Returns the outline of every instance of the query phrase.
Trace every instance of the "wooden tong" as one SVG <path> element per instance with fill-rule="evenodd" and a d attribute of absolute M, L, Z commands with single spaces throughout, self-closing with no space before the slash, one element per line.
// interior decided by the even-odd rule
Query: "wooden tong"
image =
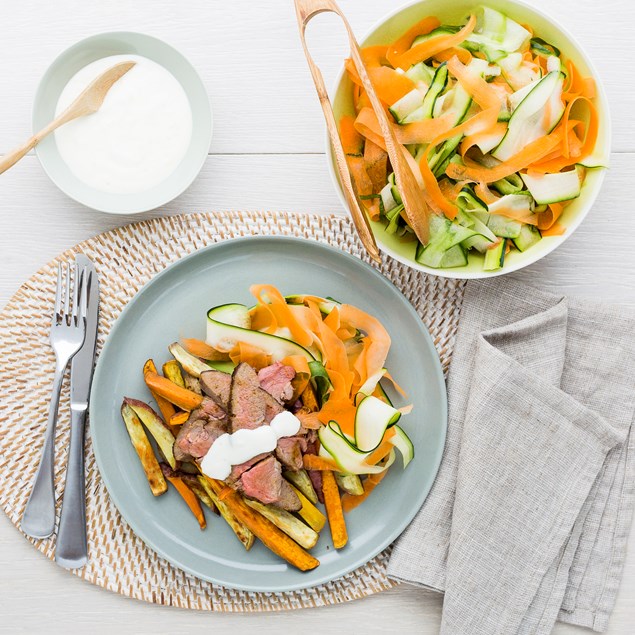
<path fill-rule="evenodd" d="M 396 183 L 404 205 L 404 209 L 410 225 L 421 243 L 427 244 L 429 237 L 429 208 L 424 198 L 422 189 L 417 182 L 403 153 L 405 149 L 398 143 L 391 123 L 388 119 L 384 108 L 375 91 L 362 59 L 360 49 L 350 25 L 334 0 L 295 0 L 296 11 L 303 47 L 318 94 L 335 154 L 336 161 L 345 196 L 357 231 L 367 251 L 376 261 L 380 261 L 379 252 L 367 218 L 361 208 L 354 190 L 332 108 L 321 72 L 312 59 L 307 47 L 305 35 L 306 26 L 313 17 L 324 12 L 332 12 L 340 17 L 348 33 L 351 57 L 377 117 L 390 161 L 395 174 Z"/>

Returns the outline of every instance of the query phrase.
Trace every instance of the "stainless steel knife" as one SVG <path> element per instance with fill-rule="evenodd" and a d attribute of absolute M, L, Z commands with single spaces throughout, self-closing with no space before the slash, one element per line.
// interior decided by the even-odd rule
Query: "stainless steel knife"
<path fill-rule="evenodd" d="M 88 560 L 86 521 L 84 451 L 86 414 L 88 410 L 90 389 L 94 368 L 99 312 L 99 283 L 97 273 L 91 260 L 82 254 L 76 254 L 76 261 L 81 269 L 85 267 L 85 275 L 89 276 L 88 285 L 88 306 L 85 341 L 82 347 L 72 360 L 70 389 L 71 393 L 71 430 L 67 469 L 60 521 L 57 537 L 55 556 L 56 562 L 66 568 L 78 568 L 84 566 Z"/>

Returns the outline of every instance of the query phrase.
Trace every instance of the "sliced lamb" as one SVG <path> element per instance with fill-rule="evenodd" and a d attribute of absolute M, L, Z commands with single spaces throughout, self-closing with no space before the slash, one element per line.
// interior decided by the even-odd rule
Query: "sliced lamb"
<path fill-rule="evenodd" d="M 222 408 L 219 404 L 212 399 L 208 398 L 204 398 L 201 404 L 200 408 L 205 415 L 213 419 L 221 420 L 227 422 L 228 419 L 226 410 Z"/>
<path fill-rule="evenodd" d="M 246 363 L 240 363 L 235 369 L 232 376 L 229 404 L 230 419 L 232 432 L 242 429 L 256 429 L 265 423 L 266 405 L 263 392 L 260 388 L 255 370 Z"/>
<path fill-rule="evenodd" d="M 273 456 L 270 456 L 259 462 L 241 475 L 239 485 L 245 495 L 258 500 L 265 504 L 273 503 L 279 499 L 282 479 L 280 465 Z"/>
<path fill-rule="evenodd" d="M 253 466 L 242 474 L 236 486 L 247 496 L 255 499 L 265 504 L 273 504 L 288 511 L 298 511 L 301 507 L 301 502 L 290 486 L 282 477 L 281 464 L 271 455 Z"/>
<path fill-rule="evenodd" d="M 228 431 L 227 418 L 226 414 L 214 401 L 211 406 L 208 400 L 204 400 L 201 408 L 192 411 L 188 419 L 179 432 L 174 442 L 174 454 L 176 459 L 180 461 L 188 461 L 202 458 L 207 452 L 216 439 Z"/>
<path fill-rule="evenodd" d="M 264 454 L 259 454 L 245 462 L 241 464 L 232 466 L 232 470 L 229 477 L 225 480 L 229 485 L 236 482 L 241 478 L 242 474 L 250 469 L 259 462 L 269 456 L 269 453 L 262 453 Z"/>
<path fill-rule="evenodd" d="M 288 482 L 284 479 L 281 479 L 281 485 L 280 496 L 278 500 L 273 502 L 272 504 L 284 510 L 291 512 L 297 512 L 302 508 L 302 504 L 299 498 Z"/>
<path fill-rule="evenodd" d="M 297 471 L 303 468 L 303 463 L 302 452 L 306 450 L 306 439 L 302 437 L 283 437 L 278 440 L 277 446 L 275 451 L 275 455 L 282 465 L 292 471 Z"/>
<path fill-rule="evenodd" d="M 230 390 L 232 375 L 214 369 L 201 373 L 199 381 L 203 392 L 214 400 L 226 410 L 228 410 L 229 404 Z"/>
<path fill-rule="evenodd" d="M 279 414 L 285 410 L 283 406 L 274 398 L 270 394 L 265 391 L 261 389 L 262 397 L 265 403 L 265 423 L 270 424 L 274 417 Z"/>
<path fill-rule="evenodd" d="M 280 404 L 288 401 L 293 397 L 294 389 L 291 382 L 295 378 L 296 372 L 291 366 L 285 365 L 279 362 L 275 363 L 261 369 L 258 373 L 258 379 L 261 387 L 276 399 Z"/>

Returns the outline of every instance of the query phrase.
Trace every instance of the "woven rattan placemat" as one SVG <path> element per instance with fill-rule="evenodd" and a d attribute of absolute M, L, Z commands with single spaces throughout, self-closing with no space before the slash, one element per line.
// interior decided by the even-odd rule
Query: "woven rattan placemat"
<path fill-rule="evenodd" d="M 30 278 L 0 312 L 0 503 L 13 524 L 18 528 L 39 458 L 46 421 L 55 358 L 47 341 L 58 263 L 82 251 L 95 262 L 101 280 L 101 316 L 98 345 L 100 349 L 118 314 L 139 289 L 158 272 L 188 253 L 212 243 L 248 235 L 298 235 L 329 244 L 366 259 L 351 223 L 343 217 L 305 214 L 232 212 L 184 215 L 144 221 L 95 236 L 60 255 Z M 129 528 L 111 501 L 98 472 L 88 438 L 86 456 L 87 478 L 87 515 L 90 564 L 72 573 L 111 591 L 150 602 L 187 608 L 220 611 L 269 611 L 335 604 L 378 593 L 395 585 L 384 574 L 389 549 L 354 572 L 323 586 L 287 593 L 247 593 L 210 584 L 177 569 L 151 551 Z M 463 283 L 421 274 L 386 256 L 380 270 L 406 295 L 432 334 L 445 371 L 448 367 L 463 294 Z M 57 436 L 56 477 L 59 510 L 63 486 L 69 430 L 68 381 L 62 394 Z M 28 540 L 52 561 L 54 554 L 54 540 Z"/>

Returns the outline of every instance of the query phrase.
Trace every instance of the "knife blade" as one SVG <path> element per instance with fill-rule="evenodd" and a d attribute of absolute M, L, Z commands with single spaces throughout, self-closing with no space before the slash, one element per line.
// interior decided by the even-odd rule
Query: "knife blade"
<path fill-rule="evenodd" d="M 77 254 L 76 261 L 80 270 L 85 267 L 86 275 L 90 275 L 88 289 L 88 308 L 85 340 L 83 346 L 73 359 L 71 363 L 71 381 L 70 385 L 71 397 L 71 405 L 75 404 L 88 406 L 88 400 L 93 374 L 96 348 L 99 310 L 99 281 L 93 262 L 82 254 Z"/>
<path fill-rule="evenodd" d="M 56 562 L 65 568 L 78 568 L 85 565 L 88 560 L 86 525 L 84 452 L 85 424 L 95 360 L 99 312 L 99 280 L 93 263 L 84 254 L 76 254 L 76 261 L 79 271 L 84 271 L 84 275 L 88 276 L 88 299 L 86 333 L 83 346 L 72 360 L 70 389 L 71 395 L 71 430 L 65 486 L 55 554 Z"/>

